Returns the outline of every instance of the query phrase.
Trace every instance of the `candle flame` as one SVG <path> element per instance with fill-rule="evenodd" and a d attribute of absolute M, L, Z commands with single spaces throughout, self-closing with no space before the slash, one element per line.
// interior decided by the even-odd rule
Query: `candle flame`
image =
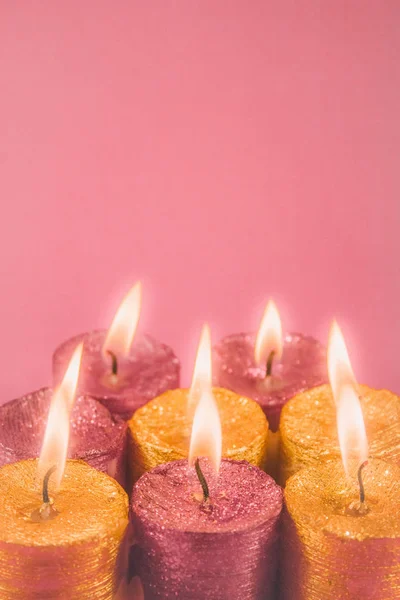
<path fill-rule="evenodd" d="M 216 473 L 219 473 L 222 451 L 222 435 L 221 424 L 217 405 L 211 389 L 204 388 L 194 414 L 190 444 L 189 457 L 189 464 L 193 465 L 197 458 L 204 457 L 208 457 L 211 462 Z"/>
<path fill-rule="evenodd" d="M 279 313 L 273 300 L 270 300 L 265 309 L 256 338 L 255 349 L 255 358 L 256 364 L 264 367 L 266 364 L 272 352 L 274 353 L 276 361 L 280 359 L 282 355 L 283 346 L 282 331 L 282 327 Z"/>
<path fill-rule="evenodd" d="M 128 356 L 137 327 L 140 315 L 141 306 L 142 288 L 140 280 L 134 285 L 123 299 L 108 331 L 102 350 L 104 357 L 108 352 L 112 352 L 117 357 L 124 357 Z"/>
<path fill-rule="evenodd" d="M 357 389 L 357 382 L 351 364 L 348 352 L 342 332 L 337 322 L 333 321 L 330 329 L 327 356 L 329 380 L 331 385 L 335 403 L 339 395 L 339 391 L 342 386 L 347 384 Z"/>
<path fill-rule="evenodd" d="M 330 330 L 328 348 L 328 374 L 336 407 L 337 429 L 342 459 L 346 473 L 349 474 L 349 458 L 355 458 L 359 466 L 368 459 L 368 443 L 361 406 L 357 391 L 357 382 L 354 375 L 344 339 L 338 324 L 334 321 Z"/>
<path fill-rule="evenodd" d="M 38 465 L 38 475 L 42 478 L 45 472 L 52 466 L 57 466 L 52 478 L 55 489 L 59 488 L 64 472 L 68 448 L 69 434 L 69 424 L 70 414 L 74 404 L 75 396 L 78 380 L 83 348 L 83 343 L 80 343 L 75 349 L 63 379 L 59 387 L 54 391 L 51 402 L 49 412 L 44 438 Z"/>
<path fill-rule="evenodd" d="M 211 335 L 209 326 L 204 324 L 201 333 L 189 397 L 189 407 L 196 406 L 193 420 L 189 454 L 189 464 L 193 465 L 196 459 L 200 457 L 209 457 L 217 474 L 221 463 L 222 445 L 222 436 L 220 419 L 217 405 L 212 392 L 212 358 Z"/>
<path fill-rule="evenodd" d="M 196 406 L 200 398 L 202 393 L 205 389 L 211 391 L 212 381 L 212 356 L 211 335 L 209 325 L 204 323 L 201 333 L 193 374 L 191 388 L 190 387 L 188 402 L 190 407 Z"/>

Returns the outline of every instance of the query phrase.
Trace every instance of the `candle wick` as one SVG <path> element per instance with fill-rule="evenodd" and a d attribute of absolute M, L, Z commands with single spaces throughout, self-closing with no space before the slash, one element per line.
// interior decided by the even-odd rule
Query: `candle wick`
<path fill-rule="evenodd" d="M 210 496 L 209 491 L 208 485 L 200 466 L 199 459 L 198 457 L 195 462 L 195 467 L 196 473 L 202 488 L 204 498 L 205 502 L 209 497 Z"/>
<path fill-rule="evenodd" d="M 111 359 L 111 368 L 113 376 L 118 374 L 118 363 L 117 358 L 114 352 L 110 350 L 106 350 L 106 353 L 110 355 Z"/>
<path fill-rule="evenodd" d="M 275 350 L 272 350 L 269 355 L 267 360 L 266 369 L 266 377 L 267 377 L 271 376 L 272 372 L 272 367 L 274 358 L 276 353 Z"/>
<path fill-rule="evenodd" d="M 53 465 L 46 473 L 43 480 L 43 485 L 42 492 L 43 502 L 44 504 L 48 504 L 50 503 L 50 499 L 48 490 L 49 480 L 52 474 L 56 471 L 57 467 L 56 465 Z"/>
<path fill-rule="evenodd" d="M 365 490 L 362 475 L 363 468 L 368 464 L 368 461 L 364 461 L 360 466 L 357 474 L 360 492 L 359 499 L 360 497 L 360 504 L 363 504 L 365 501 Z"/>

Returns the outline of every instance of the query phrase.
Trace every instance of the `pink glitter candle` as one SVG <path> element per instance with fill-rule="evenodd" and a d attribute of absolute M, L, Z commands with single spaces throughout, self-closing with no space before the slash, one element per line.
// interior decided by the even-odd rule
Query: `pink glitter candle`
<path fill-rule="evenodd" d="M 112 416 L 107 409 L 93 398 L 86 396 L 77 398 L 71 414 L 70 429 L 70 442 L 68 448 L 68 458 L 83 460 L 96 469 L 106 473 L 118 481 L 123 486 L 125 482 L 126 434 L 127 426 L 123 420 Z M 44 388 L 9 402 L 0 407 L 0 466 L 39 456 L 43 441 L 52 394 L 52 389 Z"/>
<path fill-rule="evenodd" d="M 60 383 L 75 347 L 80 343 L 84 344 L 78 391 L 79 396 L 87 394 L 94 397 L 106 405 L 112 414 L 120 416 L 126 420 L 130 418 L 138 407 L 169 389 L 179 387 L 180 365 L 172 349 L 148 336 L 135 337 L 136 328 L 139 319 L 141 302 L 141 286 L 140 282 L 133 286 L 123 300 L 108 331 L 99 330 L 79 335 L 66 341 L 57 348 L 53 356 L 53 374 L 54 388 Z"/>
<path fill-rule="evenodd" d="M 166 345 L 161 343 L 146 335 L 134 340 L 129 355 L 119 360 L 118 376 L 114 377 L 111 371 L 110 362 L 105 360 L 101 351 L 107 334 L 106 330 L 99 330 L 80 335 L 68 340 L 57 348 L 53 356 L 53 376 L 54 388 L 60 383 L 73 351 L 77 344 L 83 341 L 84 345 L 80 378 L 78 385 L 78 395 L 87 394 L 96 398 L 106 406 L 112 414 L 117 415 L 126 420 L 130 418 L 136 410 L 150 400 L 167 390 L 179 387 L 180 377 L 180 364 L 172 349 Z"/>
<path fill-rule="evenodd" d="M 214 349 L 215 373 L 214 384 L 226 388 L 253 399 L 260 404 L 268 420 L 271 431 L 278 431 L 281 410 L 285 403 L 296 394 L 326 382 L 327 378 L 325 347 L 311 337 L 296 333 L 285 334 L 282 339 L 279 317 L 274 306 L 270 304 L 267 309 L 258 335 L 249 333 L 236 334 L 224 337 Z M 261 360 L 256 360 L 256 346 L 261 336 L 263 346 L 259 352 Z M 278 320 L 276 325 L 267 322 L 272 318 Z"/>
<path fill-rule="evenodd" d="M 244 461 L 238 462 L 227 459 L 222 460 L 218 480 L 208 459 L 201 459 L 201 468 L 206 479 L 210 484 L 210 499 L 204 502 L 200 484 L 194 469 L 184 460 L 162 465 L 143 475 L 134 487 L 131 505 L 131 516 L 137 542 L 131 551 L 132 575 L 140 575 L 146 600 L 160 599 L 201 600 L 269 600 L 273 598 L 276 573 L 278 529 L 282 505 L 282 491 L 266 473 Z"/>

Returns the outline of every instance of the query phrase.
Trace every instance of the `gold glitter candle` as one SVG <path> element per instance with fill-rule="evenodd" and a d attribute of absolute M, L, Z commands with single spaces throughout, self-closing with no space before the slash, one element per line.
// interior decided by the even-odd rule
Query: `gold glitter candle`
<path fill-rule="evenodd" d="M 0 471 L 0 600 L 111 600 L 117 590 L 126 553 L 125 533 L 128 525 L 128 498 L 121 486 L 113 479 L 82 461 L 66 460 L 69 438 L 70 416 L 75 397 L 83 345 L 81 344 L 75 349 L 61 384 L 52 395 L 40 458 L 21 461 L 3 466 Z"/>
<path fill-rule="evenodd" d="M 265 468 L 268 430 L 268 422 L 261 408 L 255 401 L 222 388 L 211 388 L 212 372 L 211 334 L 208 326 L 204 325 L 201 334 L 193 376 L 191 388 L 170 390 L 157 397 L 138 410 L 128 422 L 129 442 L 128 455 L 133 483 L 145 472 L 161 464 L 187 458 L 193 418 L 197 404 L 204 393 L 212 393 L 218 408 L 222 429 L 222 457 L 237 460 L 244 460 L 262 468 Z"/>
<path fill-rule="evenodd" d="M 318 467 L 322 462 L 340 458 L 340 450 L 337 431 L 335 403 L 330 385 L 323 385 L 295 396 L 283 407 L 280 424 L 281 441 L 280 448 L 280 483 L 284 484 L 289 477 L 303 467 Z M 400 400 L 398 396 L 386 390 L 376 390 L 361 384 L 358 389 L 370 450 L 370 456 L 394 462 L 400 466 Z"/>
<path fill-rule="evenodd" d="M 188 388 L 167 391 L 138 410 L 127 424 L 130 436 L 129 459 L 132 477 L 134 482 L 145 472 L 161 464 L 176 460 L 187 458 L 188 454 L 192 420 L 188 410 L 189 396 Z M 222 388 L 213 388 L 213 394 L 217 404 L 221 420 L 223 444 L 222 449 L 222 457 L 237 460 L 244 460 L 263 469 L 265 464 L 267 443 L 268 425 L 266 418 L 260 406 L 254 401 Z"/>
<path fill-rule="evenodd" d="M 37 480 L 37 460 L 33 459 L 3 466 L 0 471 L 0 600 L 42 600 L 59 598 L 64 600 L 111 600 L 121 577 L 119 570 L 119 561 L 122 557 L 122 544 L 128 521 L 128 502 L 127 495 L 115 480 L 80 461 L 68 460 L 66 466 L 65 473 L 48 518 L 39 515 L 42 499 Z"/>
<path fill-rule="evenodd" d="M 363 506 L 359 501 L 359 489 L 356 478 L 349 479 L 345 475 L 342 463 L 338 460 L 321 466 L 317 469 L 303 469 L 288 480 L 285 492 L 286 507 L 283 522 L 281 599 L 286 600 L 395 600 L 400 598 L 400 469 L 396 466 L 373 458 L 363 470 L 363 480 L 365 499 Z"/>
<path fill-rule="evenodd" d="M 313 456 L 311 467 L 301 469 L 288 480 L 285 492 L 286 510 L 284 518 L 282 551 L 283 555 L 281 593 L 283 600 L 392 600 L 400 598 L 400 527 L 398 516 L 400 505 L 400 467 L 375 458 L 370 461 L 367 435 L 362 408 L 367 405 L 360 402 L 359 392 L 343 337 L 335 321 L 331 329 L 328 351 L 328 370 L 336 412 L 337 435 L 342 461 L 334 459 L 335 452 L 330 429 L 323 429 L 329 433 L 319 437 L 319 452 L 327 451 L 318 462 Z M 383 406 L 377 407 L 377 400 L 382 398 L 382 393 L 372 392 L 370 405 L 375 413 L 377 422 L 384 417 Z M 323 421 L 314 426 L 314 431 L 327 426 Z M 369 388 L 361 388 L 362 396 L 367 397 Z M 308 446 L 309 436 L 303 444 Z M 323 459 L 332 457 L 327 463 Z"/>

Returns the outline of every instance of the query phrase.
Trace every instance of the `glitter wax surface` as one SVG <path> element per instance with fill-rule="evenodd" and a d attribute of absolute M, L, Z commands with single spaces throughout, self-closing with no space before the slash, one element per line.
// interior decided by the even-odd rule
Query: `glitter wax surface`
<path fill-rule="evenodd" d="M 133 570 L 141 578 L 146 600 L 158 599 L 201 600 L 272 600 L 276 575 L 279 523 L 282 505 L 282 491 L 266 473 L 244 461 L 223 460 L 217 480 L 207 459 L 201 459 L 200 463 L 210 488 L 210 502 L 206 505 L 202 499 L 202 490 L 194 469 L 184 460 L 162 465 L 143 476 L 134 487 L 131 505 L 131 515 L 137 542 L 131 553 Z"/>
<path fill-rule="evenodd" d="M 272 376 L 265 379 L 265 366 L 261 367 L 256 365 L 254 355 L 256 334 L 243 334 L 230 335 L 222 339 L 214 348 L 214 384 L 232 390 L 256 400 L 260 405 L 266 414 L 271 430 L 276 431 L 279 425 L 280 412 L 287 400 L 302 391 L 327 382 L 326 353 L 325 348 L 315 339 L 295 333 L 285 335 L 281 360 L 273 363 Z"/>
<path fill-rule="evenodd" d="M 298 395 L 287 403 L 282 411 L 280 427 L 281 440 L 280 447 L 280 483 L 284 484 L 287 478 L 304 466 L 317 467 L 323 462 L 340 458 L 336 419 L 336 411 L 331 389 L 329 385 L 324 385 Z M 375 390 L 361 384 L 358 389 L 368 439 L 370 456 L 390 461 L 400 465 L 400 398 L 388 390 Z"/>
<path fill-rule="evenodd" d="M 87 396 L 77 398 L 71 415 L 70 426 L 70 437 L 68 449 L 68 457 L 83 460 L 98 470 L 105 472 L 116 479 L 121 485 L 125 485 L 126 463 L 126 445 L 127 439 L 126 424 L 122 419 L 113 417 L 105 407 L 93 398 Z M 48 388 L 44 388 L 5 404 L 0 407 L 0 466 L 5 464 L 39 456 L 44 436 L 52 394 L 52 390 Z"/>
<path fill-rule="evenodd" d="M 96 330 L 70 339 L 58 347 L 53 354 L 53 382 L 55 387 L 61 382 L 75 347 L 84 340 L 84 347 L 78 387 L 78 393 L 82 395 L 87 394 L 95 397 L 106 405 L 112 413 L 120 416 L 125 419 L 129 419 L 137 408 L 166 390 L 178 387 L 180 378 L 180 364 L 172 349 L 166 345 L 161 343 L 146 335 L 135 337 L 129 357 L 118 360 L 118 378 L 116 382 L 111 378 L 111 364 L 106 361 L 101 353 L 107 330 Z"/>
<path fill-rule="evenodd" d="M 365 508 L 363 512 L 351 508 L 359 499 L 359 489 L 354 467 L 351 479 L 345 476 L 341 460 L 323 465 L 318 469 L 303 469 L 289 479 L 285 491 L 285 503 L 283 537 L 282 542 L 283 562 L 281 570 L 281 600 L 391 600 L 400 599 L 400 469 L 396 466 L 373 458 L 363 470 L 363 479 L 365 487 Z"/>
<path fill-rule="evenodd" d="M 79 461 L 67 461 L 65 472 L 60 488 L 54 496 L 54 506 L 58 512 L 54 518 L 46 521 L 33 521 L 32 514 L 41 506 L 42 498 L 37 479 L 37 460 L 29 460 L 3 466 L 0 471 L 0 600 L 111 600 L 121 578 L 120 567 L 121 552 L 128 523 L 128 499 L 126 494 L 115 480 Z M 50 493 L 53 494 L 50 479 Z"/>
<path fill-rule="evenodd" d="M 187 457 L 189 450 L 192 420 L 188 410 L 188 389 L 177 389 L 168 391 L 153 400 L 137 411 L 128 423 L 129 433 L 128 457 L 133 481 L 137 480 L 142 474 L 158 465 Z M 217 403 L 222 429 L 222 456 L 238 460 L 244 460 L 261 467 L 265 467 L 268 433 L 268 424 L 264 413 L 256 402 L 225 389 L 213 388 L 213 395 Z"/>

